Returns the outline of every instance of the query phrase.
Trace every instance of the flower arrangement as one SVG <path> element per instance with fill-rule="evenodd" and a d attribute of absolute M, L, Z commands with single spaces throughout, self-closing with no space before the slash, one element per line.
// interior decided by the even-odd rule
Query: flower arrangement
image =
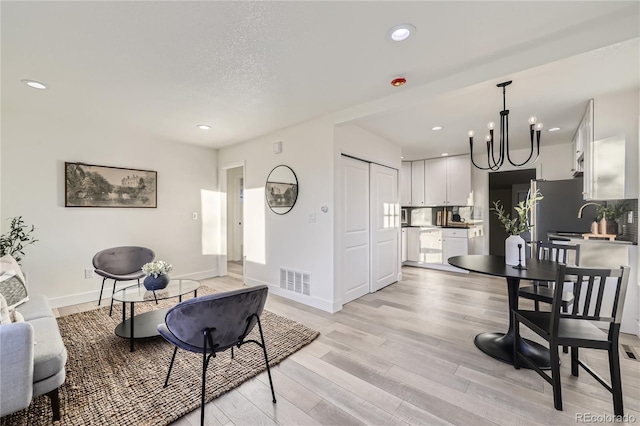
<path fill-rule="evenodd" d="M 152 276 L 156 278 L 160 275 L 164 275 L 169 273 L 172 269 L 172 265 L 169 264 L 164 261 L 160 260 L 158 261 L 150 262 L 143 265 L 141 269 L 147 276 Z"/>
<path fill-rule="evenodd" d="M 519 235 L 524 232 L 530 230 L 533 226 L 529 220 L 529 213 L 533 208 L 543 197 L 538 189 L 535 193 L 531 193 L 527 199 L 519 202 L 514 208 L 518 216 L 512 219 L 511 220 L 511 215 L 507 214 L 500 200 L 494 202 L 494 207 L 489 210 L 495 211 L 498 218 L 507 232 L 511 235 Z"/>

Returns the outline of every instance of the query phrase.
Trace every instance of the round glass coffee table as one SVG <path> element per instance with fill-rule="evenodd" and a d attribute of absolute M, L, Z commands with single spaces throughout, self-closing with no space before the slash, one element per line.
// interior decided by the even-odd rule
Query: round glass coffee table
<path fill-rule="evenodd" d="M 201 285 L 199 281 L 184 279 L 172 279 L 166 288 L 161 290 L 149 291 L 141 284 L 137 284 L 117 290 L 113 296 L 113 301 L 122 302 L 122 322 L 114 329 L 117 336 L 130 339 L 130 350 L 134 352 L 134 339 L 154 337 L 159 335 L 157 329 L 157 325 L 163 323 L 167 312 L 168 308 L 155 310 L 137 315 L 134 314 L 135 304 L 151 302 L 157 304 L 158 301 L 177 297 L 180 303 L 183 296 L 192 292 L 197 298 L 197 290 Z M 130 307 L 130 316 L 128 320 L 126 317 L 126 306 L 128 303 Z"/>

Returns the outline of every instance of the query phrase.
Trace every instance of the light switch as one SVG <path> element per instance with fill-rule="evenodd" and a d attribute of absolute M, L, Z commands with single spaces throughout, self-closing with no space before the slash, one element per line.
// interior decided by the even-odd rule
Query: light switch
<path fill-rule="evenodd" d="M 197 220 L 198 219 L 198 215 L 197 212 L 193 212 L 192 214 L 192 218 L 193 220 Z"/>
<path fill-rule="evenodd" d="M 316 221 L 316 213 L 314 212 L 310 212 L 308 216 L 308 222 L 311 223 L 315 223 Z"/>
<path fill-rule="evenodd" d="M 629 210 L 627 218 L 627 222 L 630 224 L 633 223 L 633 213 L 634 212 L 630 211 Z"/>

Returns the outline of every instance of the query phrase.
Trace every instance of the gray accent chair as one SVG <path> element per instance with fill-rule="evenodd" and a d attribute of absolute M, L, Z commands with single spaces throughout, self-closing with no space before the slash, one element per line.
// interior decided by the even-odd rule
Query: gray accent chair
<path fill-rule="evenodd" d="M 206 377 L 207 366 L 211 357 L 215 357 L 217 353 L 231 348 L 231 355 L 234 356 L 233 349 L 234 345 L 239 348 L 244 344 L 250 342 L 262 347 L 274 404 L 276 400 L 260 318 L 268 293 L 268 286 L 262 285 L 253 287 L 194 298 L 182 302 L 168 310 L 163 324 L 159 324 L 157 328 L 161 336 L 175 346 L 164 387 L 168 386 L 169 379 L 178 348 L 203 355 L 201 406 L 201 424 L 204 425 Z M 244 340 L 257 323 L 259 331 L 261 342 L 254 340 Z"/>
<path fill-rule="evenodd" d="M 26 408 L 30 405 L 32 398 L 45 394 L 50 398 L 54 421 L 60 419 L 60 410 L 58 389 L 65 381 L 65 367 L 67 360 L 67 353 L 55 318 L 47 298 L 43 295 L 29 295 L 28 301 L 18 306 L 17 310 L 23 315 L 25 322 L 0 325 L 0 417 Z"/>
<path fill-rule="evenodd" d="M 155 256 L 154 251 L 145 247 L 127 246 L 109 248 L 101 251 L 94 256 L 92 261 L 95 269 L 95 273 L 103 278 L 98 304 L 100 305 L 104 288 L 105 280 L 110 279 L 114 280 L 110 310 L 110 315 L 112 314 L 113 304 L 113 296 L 115 292 L 117 282 L 135 280 L 140 284 L 140 279 L 145 276 L 141 269 L 143 265 L 154 260 Z"/>

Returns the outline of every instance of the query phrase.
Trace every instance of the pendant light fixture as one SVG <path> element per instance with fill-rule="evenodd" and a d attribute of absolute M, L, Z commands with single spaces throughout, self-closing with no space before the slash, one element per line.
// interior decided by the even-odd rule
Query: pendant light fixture
<path fill-rule="evenodd" d="M 489 134 L 485 137 L 487 149 L 487 167 L 478 166 L 473 158 L 473 141 L 474 131 L 470 130 L 468 133 L 470 148 L 470 155 L 472 163 L 475 167 L 481 170 L 488 170 L 497 171 L 503 165 L 505 157 L 512 166 L 519 167 L 525 165 L 532 159 L 534 152 L 534 136 L 536 140 L 535 148 L 536 155 L 532 163 L 535 163 L 539 157 L 541 131 L 543 127 L 543 123 L 537 123 L 537 118 L 533 116 L 529 118 L 530 138 L 530 153 L 528 158 L 522 163 L 514 163 L 510 157 L 509 148 L 509 125 L 508 120 L 509 110 L 506 109 L 506 87 L 512 83 L 512 81 L 507 81 L 496 85 L 503 89 L 503 109 L 500 113 L 500 141 L 499 150 L 494 147 L 494 134 L 495 122 L 488 123 Z"/>

